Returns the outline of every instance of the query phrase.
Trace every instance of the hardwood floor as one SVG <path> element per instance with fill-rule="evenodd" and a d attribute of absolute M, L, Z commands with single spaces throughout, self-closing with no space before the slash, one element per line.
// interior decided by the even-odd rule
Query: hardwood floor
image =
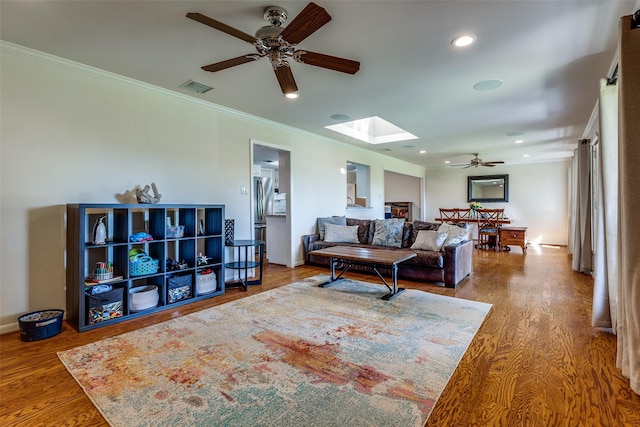
<path fill-rule="evenodd" d="M 457 297 L 492 303 L 493 308 L 440 398 L 428 421 L 427 426 L 625 426 L 640 425 L 640 397 L 631 391 L 627 381 L 615 366 L 615 336 L 591 327 L 592 278 L 572 271 L 566 248 L 548 247 L 530 247 L 526 256 L 517 247 L 511 252 L 474 251 L 474 273 L 454 290 L 429 284 L 401 281 L 401 286 Z M 17 333 L 0 336 L 0 426 L 102 426 L 107 424 L 81 389 L 59 361 L 55 352 L 84 344 L 267 290 L 320 273 L 327 273 L 327 269 L 304 266 L 293 269 L 267 265 L 263 285 L 250 288 L 247 293 L 232 288 L 223 296 L 93 331 L 78 333 L 65 323 L 61 334 L 45 340 L 29 343 L 21 342 Z M 350 274 L 350 277 L 376 282 L 376 276 Z"/>

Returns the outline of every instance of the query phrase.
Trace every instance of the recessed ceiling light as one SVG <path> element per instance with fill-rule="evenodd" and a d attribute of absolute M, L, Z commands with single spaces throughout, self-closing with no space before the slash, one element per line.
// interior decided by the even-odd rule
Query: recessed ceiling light
<path fill-rule="evenodd" d="M 450 164 L 450 161 L 449 160 L 445 160 L 444 163 L 446 164 Z"/>
<path fill-rule="evenodd" d="M 526 158 L 530 156 L 529 154 L 524 154 L 523 157 Z"/>
<path fill-rule="evenodd" d="M 345 114 L 343 114 L 337 113 L 339 114 L 334 114 L 330 116 L 331 119 L 341 121 L 349 120 L 350 118 L 350 116 Z"/>
<path fill-rule="evenodd" d="M 516 140 L 514 140 L 515 145 L 516 144 L 519 144 L 524 142 L 524 140 L 520 139 Z"/>
<path fill-rule="evenodd" d="M 293 92 L 291 93 L 286 93 L 285 96 L 286 98 L 291 99 L 296 99 L 300 96 L 299 95 L 297 92 Z"/>
<path fill-rule="evenodd" d="M 491 80 L 487 80 L 476 83 L 473 87 L 476 91 L 487 91 L 496 89 L 501 86 L 505 83 L 501 80 L 497 79 L 489 79 Z"/>
<path fill-rule="evenodd" d="M 426 150 L 421 150 L 420 149 L 419 154 L 426 154 Z"/>
<path fill-rule="evenodd" d="M 473 35 L 462 35 L 457 37 L 452 40 L 452 44 L 457 47 L 464 47 L 468 46 L 472 44 L 476 41 L 476 37 Z"/>

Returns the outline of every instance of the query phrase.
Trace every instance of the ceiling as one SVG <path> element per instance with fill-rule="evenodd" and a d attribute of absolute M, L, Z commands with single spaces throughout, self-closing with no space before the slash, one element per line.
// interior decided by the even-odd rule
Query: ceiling
<path fill-rule="evenodd" d="M 185 17 L 187 12 L 199 12 L 251 35 L 265 24 L 262 11 L 273 4 L 288 10 L 289 22 L 306 6 L 306 1 L 0 1 L 0 6 L 0 35 L 3 40 L 91 66 L 371 150 L 431 168 L 449 167 L 445 162 L 466 163 L 478 152 L 484 161 L 502 160 L 509 164 L 549 161 L 570 157 L 589 120 L 597 99 L 598 79 L 610 74 L 615 56 L 619 18 L 638 9 L 640 1 L 593 0 L 529 1 L 315 1 L 331 15 L 332 20 L 299 44 L 299 48 L 360 61 L 360 72 L 351 75 L 290 61 L 301 97 L 294 101 L 284 98 L 267 58 L 210 74 L 199 67 L 256 51 L 250 44 Z M 372 146 L 323 128 L 339 122 L 330 117 L 335 114 L 348 115 L 352 120 L 376 115 L 419 137 L 413 140 Z M 476 44 L 465 48 L 454 48 L 450 42 L 462 32 L 476 35 Z M 215 87 L 201 95 L 179 86 L 191 80 Z M 505 82 L 498 89 L 485 91 L 473 90 L 476 83 L 494 79 Z"/>

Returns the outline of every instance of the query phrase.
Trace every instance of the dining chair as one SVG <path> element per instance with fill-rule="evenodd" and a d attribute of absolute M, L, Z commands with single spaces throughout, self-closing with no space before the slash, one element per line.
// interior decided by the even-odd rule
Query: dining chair
<path fill-rule="evenodd" d="M 476 248 L 481 249 L 490 249 L 501 250 L 500 239 L 500 229 L 504 213 L 504 209 L 476 209 L 476 217 L 478 228 L 478 243 L 476 244 Z"/>
<path fill-rule="evenodd" d="M 458 209 L 456 208 L 440 208 L 440 219 L 442 223 L 457 222 L 458 212 L 457 214 Z"/>
<path fill-rule="evenodd" d="M 471 209 L 469 208 L 460 208 L 462 209 L 458 209 L 458 222 L 468 223 L 475 220 L 472 219 L 471 214 Z"/>

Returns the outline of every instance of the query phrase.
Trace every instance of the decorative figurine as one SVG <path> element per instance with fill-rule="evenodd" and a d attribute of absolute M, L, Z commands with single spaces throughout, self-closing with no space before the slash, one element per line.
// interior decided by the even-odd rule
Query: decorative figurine
<path fill-rule="evenodd" d="M 210 257 L 207 256 L 202 254 L 200 251 L 197 256 L 197 265 L 200 266 L 208 264 L 209 260 Z"/>
<path fill-rule="evenodd" d="M 136 197 L 139 203 L 144 204 L 157 204 L 161 198 L 161 194 L 159 194 L 155 183 L 151 183 L 151 187 L 153 190 L 153 196 L 149 194 L 150 187 L 149 185 L 145 185 L 144 189 L 140 190 L 140 187 L 136 188 Z"/>
<path fill-rule="evenodd" d="M 106 240 L 106 227 L 104 223 L 105 216 L 103 216 L 98 219 L 94 226 L 93 233 L 94 234 L 93 239 L 93 244 L 105 244 Z"/>

